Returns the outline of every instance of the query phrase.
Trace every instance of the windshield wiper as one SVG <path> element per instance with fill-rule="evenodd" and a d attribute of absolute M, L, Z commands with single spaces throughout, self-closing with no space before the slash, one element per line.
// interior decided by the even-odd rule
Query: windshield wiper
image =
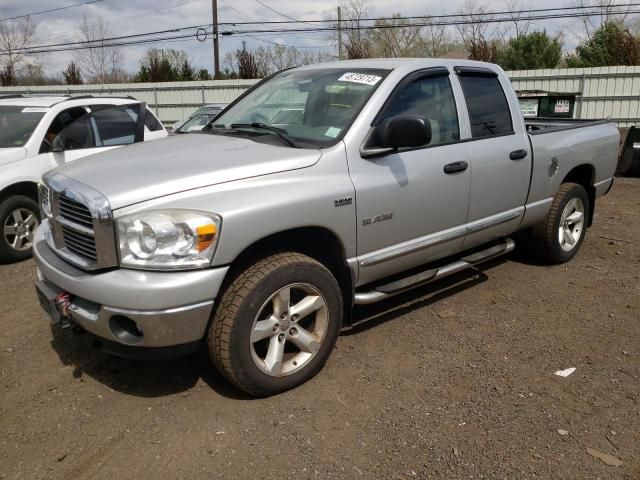
<path fill-rule="evenodd" d="M 297 148 L 302 148 L 294 139 L 289 136 L 287 131 L 281 128 L 275 127 L 259 122 L 254 122 L 252 123 L 239 123 L 229 125 L 233 129 L 252 128 L 266 130 L 275 134 L 284 141 L 292 147 Z"/>

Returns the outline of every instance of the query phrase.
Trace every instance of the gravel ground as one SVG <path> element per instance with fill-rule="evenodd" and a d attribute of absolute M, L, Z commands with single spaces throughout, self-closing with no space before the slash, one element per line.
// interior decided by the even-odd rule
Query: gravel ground
<path fill-rule="evenodd" d="M 595 222 L 578 256 L 568 264 L 551 268 L 534 264 L 518 253 L 483 268 L 357 312 L 358 325 L 343 334 L 326 368 L 313 380 L 295 390 L 268 399 L 250 400 L 233 389 L 213 370 L 205 355 L 158 363 L 138 363 L 109 356 L 93 349 L 88 335 L 68 336 L 52 331 L 37 303 L 33 289 L 34 262 L 0 266 L 0 479 L 179 478 L 472 478 L 639 479 L 640 471 L 640 179 L 618 179 L 612 193 L 598 202 Z M 610 466 L 587 452 L 588 447 L 621 460 L 622 466 Z M 574 374 L 562 379 L 553 372 L 575 366 Z"/>

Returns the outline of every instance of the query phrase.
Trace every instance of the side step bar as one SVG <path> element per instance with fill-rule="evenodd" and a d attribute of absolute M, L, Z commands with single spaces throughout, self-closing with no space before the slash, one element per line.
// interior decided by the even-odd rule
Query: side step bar
<path fill-rule="evenodd" d="M 378 286 L 372 290 L 367 292 L 355 292 L 354 303 L 358 305 L 375 303 L 386 299 L 409 290 L 440 279 L 470 268 L 478 264 L 508 253 L 514 250 L 515 246 L 515 242 L 508 237 L 504 242 L 481 251 L 466 256 L 457 261 L 441 267 L 425 271 L 384 285 Z"/>

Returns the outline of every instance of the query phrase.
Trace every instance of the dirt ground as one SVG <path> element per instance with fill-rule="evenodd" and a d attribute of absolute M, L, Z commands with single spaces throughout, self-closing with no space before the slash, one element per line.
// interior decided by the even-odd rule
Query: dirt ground
<path fill-rule="evenodd" d="M 37 303 L 33 288 L 34 262 L 0 266 L 0 479 L 86 479 L 339 478 L 640 479 L 640 179 L 618 179 L 611 194 L 598 202 L 595 221 L 578 256 L 566 265 L 554 267 L 536 266 L 517 253 L 474 273 L 464 273 L 450 280 L 356 312 L 359 324 L 342 335 L 327 366 L 315 379 L 293 391 L 267 399 L 248 399 L 229 386 L 213 369 L 205 355 L 158 363 L 138 363 L 112 357 L 93 349 L 87 335 L 71 336 L 53 332 Z M 610 466 L 587 453 L 587 447 L 622 460 L 622 466 Z M 554 375 L 555 371 L 572 367 L 577 371 L 565 378 Z"/>

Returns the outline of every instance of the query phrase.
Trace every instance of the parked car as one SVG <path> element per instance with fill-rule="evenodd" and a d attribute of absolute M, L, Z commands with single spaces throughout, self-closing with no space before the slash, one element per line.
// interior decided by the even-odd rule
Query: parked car
<path fill-rule="evenodd" d="M 125 144 L 133 143 L 136 131 L 135 116 L 142 105 L 132 98 L 103 97 L 35 96 L 20 96 L 0 97 L 0 224 L 2 231 L 0 238 L 0 262 L 9 262 L 21 260 L 31 256 L 33 234 L 40 218 L 38 205 L 37 184 L 44 173 L 52 168 Z M 137 140 L 150 140 L 167 137 L 167 132 L 151 111 L 147 110 L 144 119 L 144 136 Z M 68 145 L 55 145 L 54 139 L 64 132 L 67 137 Z"/>
<path fill-rule="evenodd" d="M 185 120 L 174 123 L 172 129 L 176 133 L 187 133 L 201 130 L 205 125 L 219 114 L 226 106 L 226 104 L 209 104 L 197 109 Z"/>
<path fill-rule="evenodd" d="M 204 342 L 216 367 L 238 388 L 255 396 L 271 395 L 296 386 L 314 376 L 328 360 L 342 326 L 350 324 L 353 306 L 378 302 L 512 251 L 517 231 L 528 241 L 522 244 L 543 261 L 553 265 L 568 261 L 578 252 L 593 218 L 596 198 L 610 191 L 616 166 L 619 134 L 615 124 L 607 122 L 525 122 L 507 76 L 497 65 L 467 61 L 436 59 L 372 59 L 313 65 L 284 71 L 262 81 L 241 96 L 201 134 L 181 136 L 129 147 L 126 157 L 110 151 L 45 174 L 42 187 L 43 209 L 48 214 L 36 234 L 37 291 L 43 308 L 64 328 L 82 328 L 99 337 L 104 349 L 119 355 L 143 357 L 189 353 Z M 270 123 L 283 110 L 302 103 L 306 111 L 288 124 L 275 127 Z M 116 177 L 104 174 L 105 163 L 121 174 Z"/>

